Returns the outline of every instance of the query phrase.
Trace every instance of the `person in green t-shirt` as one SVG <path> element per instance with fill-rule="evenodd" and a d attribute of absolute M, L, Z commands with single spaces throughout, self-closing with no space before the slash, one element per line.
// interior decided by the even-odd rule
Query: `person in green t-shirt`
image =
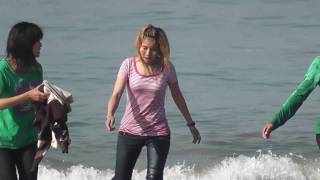
<path fill-rule="evenodd" d="M 262 128 L 262 134 L 263 138 L 268 139 L 270 136 L 271 132 L 282 125 L 288 120 L 292 117 L 293 117 L 299 108 L 307 98 L 312 91 L 319 85 L 320 81 L 320 56 L 315 58 L 308 69 L 303 81 L 298 85 L 297 89 L 293 92 L 282 106 L 278 112 L 274 115 L 273 119 Z M 318 119 L 315 131 L 316 135 L 316 140 L 320 150 L 320 119 Z"/>
<path fill-rule="evenodd" d="M 37 132 L 32 124 L 35 114 L 32 104 L 33 101 L 42 102 L 46 100 L 49 95 L 39 91 L 36 87 L 40 85 L 43 79 L 42 68 L 36 59 L 40 56 L 41 42 L 43 35 L 41 28 L 37 24 L 26 22 L 19 22 L 12 27 L 8 36 L 6 52 L 6 58 L 0 60 L 0 180 L 17 180 L 16 170 L 18 172 L 20 180 L 36 180 L 38 168 L 35 171 L 31 172 L 34 157 L 37 147 Z"/>

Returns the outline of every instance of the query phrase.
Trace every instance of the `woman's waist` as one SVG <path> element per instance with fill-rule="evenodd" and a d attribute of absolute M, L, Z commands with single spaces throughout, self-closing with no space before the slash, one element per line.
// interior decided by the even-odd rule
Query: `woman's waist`
<path fill-rule="evenodd" d="M 155 134 L 145 135 L 147 134 L 143 134 L 137 135 L 139 134 L 133 134 L 130 132 L 125 132 L 121 130 L 119 130 L 119 134 L 123 136 L 135 137 L 140 138 L 146 138 L 161 137 L 170 137 L 170 131 L 169 133 L 161 134 L 153 135 Z"/>
<path fill-rule="evenodd" d="M 166 136 L 170 134 L 170 129 L 168 125 L 166 124 L 155 126 L 150 125 L 148 126 L 142 126 L 138 124 L 129 124 L 123 123 L 120 125 L 119 132 L 124 133 L 129 135 L 138 136 Z"/>

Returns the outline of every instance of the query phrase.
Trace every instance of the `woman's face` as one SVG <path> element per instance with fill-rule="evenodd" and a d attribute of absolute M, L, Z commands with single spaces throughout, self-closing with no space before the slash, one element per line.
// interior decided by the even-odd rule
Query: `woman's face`
<path fill-rule="evenodd" d="M 156 43 L 156 41 L 152 38 L 144 38 L 141 45 L 140 50 L 139 49 L 141 56 L 142 60 L 147 64 L 155 64 L 159 63 L 160 52 L 159 48 Z"/>
<path fill-rule="evenodd" d="M 32 49 L 34 57 L 37 58 L 40 56 L 40 52 L 42 44 L 39 40 L 38 42 L 37 42 L 34 44 Z"/>

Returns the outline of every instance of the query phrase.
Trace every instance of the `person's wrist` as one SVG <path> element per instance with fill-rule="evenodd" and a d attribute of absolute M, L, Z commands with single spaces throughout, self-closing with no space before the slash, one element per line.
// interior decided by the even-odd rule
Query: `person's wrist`
<path fill-rule="evenodd" d="M 25 95 L 25 99 L 28 101 L 32 101 L 33 100 L 31 95 L 31 91 L 33 90 L 30 90 L 26 92 Z"/>

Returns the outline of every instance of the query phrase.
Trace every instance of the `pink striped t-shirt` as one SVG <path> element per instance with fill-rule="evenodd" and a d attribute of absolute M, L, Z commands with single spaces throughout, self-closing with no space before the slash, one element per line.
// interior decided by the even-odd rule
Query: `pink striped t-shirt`
<path fill-rule="evenodd" d="M 136 66 L 135 57 L 124 59 L 118 73 L 118 78 L 122 78 L 126 80 L 127 101 L 125 111 L 122 118 L 121 123 L 119 130 L 123 132 L 141 136 L 160 136 L 169 135 L 170 131 L 166 117 L 164 109 L 166 88 L 169 83 L 173 83 L 177 81 L 177 76 L 173 65 L 170 71 L 163 69 L 160 73 L 148 76 L 140 74 L 137 70 Z"/>

